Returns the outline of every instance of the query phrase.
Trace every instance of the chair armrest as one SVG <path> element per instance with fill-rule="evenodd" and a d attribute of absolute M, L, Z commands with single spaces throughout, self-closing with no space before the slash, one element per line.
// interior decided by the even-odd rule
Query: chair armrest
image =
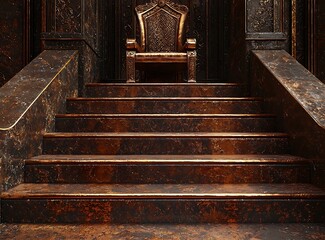
<path fill-rule="evenodd" d="M 127 50 L 131 50 L 139 52 L 141 52 L 141 49 L 139 45 L 136 40 L 137 39 L 127 39 L 126 42 L 126 48 Z"/>
<path fill-rule="evenodd" d="M 184 47 L 185 50 L 195 50 L 196 48 L 196 39 L 187 39 L 185 44 Z"/>

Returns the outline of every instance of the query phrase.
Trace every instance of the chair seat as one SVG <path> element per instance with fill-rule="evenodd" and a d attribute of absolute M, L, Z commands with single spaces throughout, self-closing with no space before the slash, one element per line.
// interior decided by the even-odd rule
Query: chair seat
<path fill-rule="evenodd" d="M 136 53 L 135 60 L 140 63 L 187 63 L 188 57 L 187 58 L 187 53 L 177 52 L 153 52 L 155 53 L 150 52 L 148 53 Z"/>

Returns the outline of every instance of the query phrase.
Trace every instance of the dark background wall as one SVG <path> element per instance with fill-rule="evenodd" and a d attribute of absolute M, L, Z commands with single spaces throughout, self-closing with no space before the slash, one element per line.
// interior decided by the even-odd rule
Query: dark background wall
<path fill-rule="evenodd" d="M 325 1 L 323 0 L 316 0 L 315 13 L 315 29 L 314 27 L 315 33 L 315 50 L 314 54 L 315 60 L 315 73 L 325 84 Z"/>
<path fill-rule="evenodd" d="M 81 93 L 83 84 L 89 82 L 108 81 L 124 78 L 125 38 L 137 36 L 137 21 L 134 10 L 135 5 L 145 3 L 151 0 L 117 0 L 113 1 L 99 0 L 1 0 L 0 17 L 0 87 L 44 49 L 76 49 L 80 51 L 80 63 L 79 89 Z M 197 38 L 199 59 L 198 64 L 198 80 L 206 82 L 235 81 L 244 82 L 248 80 L 248 72 L 249 52 L 253 49 L 284 49 L 289 52 L 293 51 L 291 41 L 291 20 L 292 16 L 291 1 L 277 0 L 272 1 L 256 0 L 175 0 L 175 2 L 187 5 L 190 11 L 186 27 L 186 36 Z M 297 59 L 325 82 L 325 2 L 321 0 L 296 0 L 297 4 L 296 55 Z"/>
<path fill-rule="evenodd" d="M 39 37 L 41 21 L 40 16 L 40 1 L 32 0 L 2 0 L 0 4 L 0 59 L 0 87 L 16 74 L 20 70 L 33 58 L 40 53 L 40 37 Z"/>
<path fill-rule="evenodd" d="M 74 49 L 79 51 L 79 94 L 82 95 L 85 83 L 98 82 L 105 78 L 107 71 L 106 59 L 109 54 L 107 46 L 107 30 L 108 12 L 107 3 L 110 1 L 102 0 L 42 0 L 43 32 L 41 35 L 42 44 L 44 49 L 60 50 L 65 49 Z"/>
<path fill-rule="evenodd" d="M 297 38 L 296 43 L 296 59 L 302 64 L 307 67 L 308 67 L 308 55 L 306 54 L 308 51 L 308 2 L 305 0 L 297 0 L 297 5 L 296 26 L 296 34 Z"/>
<path fill-rule="evenodd" d="M 198 43 L 198 79 L 201 81 L 221 81 L 228 77 L 229 53 L 229 26 L 230 0 L 224 0 L 217 1 L 211 0 L 201 1 L 203 0 L 175 0 L 176 3 L 186 5 L 189 9 L 189 13 L 186 25 L 186 37 L 196 38 Z M 139 36 L 138 23 L 135 11 L 135 7 L 140 4 L 145 4 L 151 0 L 118 0 L 109 2 L 110 16 L 110 22 L 108 28 L 110 33 L 109 38 L 111 53 L 109 56 L 110 79 L 125 79 L 125 46 L 126 38 L 132 38 L 136 37 L 139 41 Z"/>
<path fill-rule="evenodd" d="M 2 85 L 18 71 L 20 70 L 27 60 L 25 54 L 26 50 L 26 40 L 25 36 L 26 32 L 26 27 L 24 23 L 26 11 L 25 13 L 26 8 L 24 2 L 20 0 L 12 1 L 5 1 L 1 3 L 0 14 L 0 33 L 1 31 L 0 40 L 1 41 L 0 48 L 0 84 Z"/>
<path fill-rule="evenodd" d="M 250 50 L 262 50 L 273 49 L 271 50 L 283 49 L 289 52 L 291 51 L 291 28 L 290 24 L 291 18 L 291 1 L 275 0 L 271 1 L 261 0 L 232 0 L 231 5 L 231 30 L 230 39 L 231 43 L 230 60 L 231 65 L 229 70 L 230 72 L 230 78 L 234 81 L 245 82 L 249 81 L 248 76 L 248 72 L 250 59 Z"/>

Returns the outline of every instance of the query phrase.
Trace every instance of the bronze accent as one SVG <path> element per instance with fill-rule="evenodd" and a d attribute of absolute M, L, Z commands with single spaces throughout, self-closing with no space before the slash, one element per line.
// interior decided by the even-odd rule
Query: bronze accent
<path fill-rule="evenodd" d="M 126 65 L 127 83 L 135 83 L 135 77 L 136 63 L 153 63 L 157 64 L 166 63 L 176 63 L 187 64 L 188 72 L 188 82 L 195 83 L 196 81 L 196 61 L 197 57 L 196 50 L 196 39 L 188 39 L 184 45 L 183 42 L 183 33 L 185 20 L 189 9 L 184 5 L 179 5 L 167 0 L 155 0 L 153 2 L 137 6 L 135 9 L 139 20 L 141 37 L 140 44 L 137 43 L 136 39 L 127 39 L 126 44 Z"/>
<path fill-rule="evenodd" d="M 134 51 L 127 51 L 126 62 L 127 67 L 126 70 L 128 78 L 127 81 L 129 83 L 134 83 L 135 81 L 135 65 L 136 59 L 135 61 L 136 52 Z"/>

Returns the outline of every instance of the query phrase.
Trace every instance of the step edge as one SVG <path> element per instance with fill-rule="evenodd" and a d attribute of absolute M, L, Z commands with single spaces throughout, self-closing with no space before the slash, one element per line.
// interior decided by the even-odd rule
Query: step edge
<path fill-rule="evenodd" d="M 262 119 L 266 118 L 272 119 L 276 118 L 276 114 L 220 114 L 140 114 L 99 114 L 93 113 L 95 114 L 57 114 L 55 117 L 58 119 L 66 119 L 71 118 L 75 119 L 80 118 L 157 118 L 157 119 L 161 118 L 165 119 L 168 118 L 172 119 L 183 118 L 196 118 L 200 119 L 209 118 L 221 119 L 228 118 L 234 119 L 235 118 L 245 118 L 243 119 L 255 118 Z"/>
<path fill-rule="evenodd" d="M 124 164 L 133 165 L 160 165 L 165 164 L 163 165 L 177 166 L 183 164 L 190 165 L 190 166 L 194 165 L 198 165 L 203 166 L 201 165 L 211 166 L 218 165 L 218 166 L 222 165 L 226 166 L 249 165 L 269 166 L 272 165 L 295 166 L 305 166 L 311 163 L 307 161 L 273 160 L 209 160 L 211 161 L 205 160 L 197 160 L 199 161 L 191 160 L 168 160 L 164 161 L 160 160 L 154 160 L 150 161 L 146 160 L 26 160 L 25 163 L 27 165 L 55 165 L 59 164 L 66 165 L 71 165 L 75 164 L 82 165 L 91 165 L 95 164 L 112 165 L 126 165 Z"/>
<path fill-rule="evenodd" d="M 251 199 L 272 198 L 276 199 L 283 198 L 297 199 L 306 198 L 314 198 L 325 199 L 325 191 L 311 184 L 305 183 L 279 184 L 47 184 L 25 183 L 1 194 L 1 199 L 17 199 L 48 198 L 130 198 L 151 198 L 155 199 L 160 198 L 164 199 L 173 198 L 177 199 L 182 197 L 199 199 L 206 198 L 224 199 L 243 198 Z M 78 186 L 73 188 L 76 191 L 78 187 L 82 187 L 82 189 L 89 189 L 100 186 L 102 187 L 109 186 L 113 188 L 117 188 L 126 187 L 127 192 L 119 191 L 121 192 L 106 192 L 111 189 L 101 189 L 95 193 L 87 192 L 59 192 L 58 186 L 64 189 L 70 186 Z M 186 187 L 194 188 L 200 186 L 208 186 L 216 188 L 216 192 L 190 192 L 186 191 Z M 218 189 L 220 186 L 224 187 L 229 186 L 235 187 L 238 189 L 248 189 L 244 192 L 231 192 Z M 49 191 L 45 192 L 37 189 L 33 191 L 33 187 L 43 187 L 48 189 L 52 186 L 55 186 L 54 192 Z M 288 192 L 284 191 L 278 192 L 277 187 L 285 187 L 286 190 L 294 187 L 296 190 Z M 144 188 L 149 186 L 156 186 L 158 190 L 152 191 L 151 189 L 144 191 L 138 188 Z M 178 186 L 182 187 L 176 193 L 168 190 Z M 259 188 L 263 186 L 269 188 L 266 193 L 265 188 L 249 190 L 255 187 Z M 30 191 L 19 190 L 19 187 L 29 189 Z M 130 192 L 131 187 L 135 187 L 134 192 Z M 302 192 L 302 189 L 310 189 L 306 192 Z M 162 189 L 163 192 L 159 192 L 159 188 Z M 183 188 L 184 192 L 179 192 Z"/>
<path fill-rule="evenodd" d="M 26 161 L 51 160 L 53 159 L 58 160 L 99 160 L 122 161 L 145 161 L 143 162 L 152 161 L 214 161 L 243 161 L 247 160 L 252 161 L 259 161 L 263 160 L 270 161 L 276 161 L 280 160 L 287 161 L 306 162 L 310 163 L 311 161 L 305 158 L 297 156 L 291 155 L 247 155 L 243 154 L 231 155 L 75 155 L 53 155 L 47 154 L 45 155 L 39 155 L 26 160 Z"/>
<path fill-rule="evenodd" d="M 190 138 L 194 139 L 201 138 L 236 138 L 234 139 L 243 138 L 288 138 L 289 136 L 288 134 L 275 132 L 271 133 L 263 133 L 235 132 L 232 133 L 228 132 L 217 132 L 211 133 L 197 132 L 193 133 L 183 132 L 171 133 L 167 132 L 123 132 L 119 133 L 109 132 L 77 132 L 73 133 L 65 132 L 58 132 L 54 133 L 45 133 L 43 136 L 44 139 L 53 138 L 154 138 L 152 139 L 159 138 L 173 138 L 171 139 L 179 138 L 190 139 Z"/>
<path fill-rule="evenodd" d="M 99 199 L 132 199 L 136 200 L 141 199 L 173 199 L 182 200 L 193 199 L 198 200 L 213 199 L 220 200 L 224 199 L 231 200 L 237 200 L 241 201 L 244 199 L 251 200 L 274 199 L 278 199 L 285 200 L 289 201 L 294 199 L 299 200 L 304 199 L 317 200 L 317 199 L 321 200 L 325 199 L 325 194 L 303 194 L 299 193 L 295 194 L 224 194 L 220 193 L 221 194 L 158 194 L 89 194 L 85 195 L 71 194 L 57 194 L 59 195 L 43 194 L 26 195 L 18 196 L 9 196 L 3 193 L 1 196 L 2 201 L 9 200 L 16 200 L 43 199 L 88 199 L 92 200 Z"/>
<path fill-rule="evenodd" d="M 195 101 L 199 102 L 206 101 L 246 101 L 259 102 L 263 101 L 263 98 L 257 97 L 121 97 L 74 97 L 72 98 L 70 97 L 66 99 L 67 102 L 76 101 L 74 102 L 93 101 L 107 101 L 105 102 L 114 101 L 138 101 L 136 102 L 143 101 L 156 101 L 154 102 L 161 101 L 188 101 L 192 102 Z"/>
<path fill-rule="evenodd" d="M 198 83 L 194 84 L 184 83 L 139 83 L 88 83 L 84 85 L 87 87 L 103 87 L 107 86 L 116 87 L 139 87 L 148 86 L 152 87 L 167 86 L 173 86 L 171 87 L 178 86 L 194 87 L 215 86 L 247 86 L 247 84 L 243 83 L 229 82 L 231 83 Z"/>

